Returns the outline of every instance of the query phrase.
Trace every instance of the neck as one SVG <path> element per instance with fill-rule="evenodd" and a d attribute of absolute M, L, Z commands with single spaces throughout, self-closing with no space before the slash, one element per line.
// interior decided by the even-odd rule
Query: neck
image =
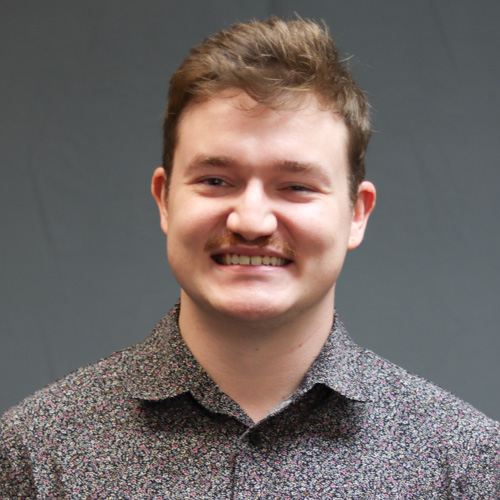
<path fill-rule="evenodd" d="M 259 421 L 296 390 L 326 341 L 333 321 L 333 297 L 326 298 L 325 303 L 311 311 L 303 312 L 289 321 L 243 321 L 236 318 L 222 316 L 198 307 L 190 298 L 183 293 L 179 321 L 180 331 L 186 343 L 195 357 L 220 388 L 236 402 L 254 422 Z"/>

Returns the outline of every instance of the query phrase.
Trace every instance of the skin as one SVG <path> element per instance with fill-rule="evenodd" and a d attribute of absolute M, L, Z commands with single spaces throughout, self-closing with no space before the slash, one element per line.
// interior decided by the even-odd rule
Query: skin
<path fill-rule="evenodd" d="M 179 135 L 168 194 L 165 187 L 165 170 L 159 167 L 153 175 L 152 191 L 159 208 L 162 228 L 167 237 L 167 252 L 171 268 L 181 287 L 181 309 L 179 323 L 182 336 L 197 359 L 222 389 L 238 403 L 254 421 L 258 421 L 295 390 L 326 340 L 332 324 L 335 286 L 347 252 L 361 243 L 368 218 L 375 204 L 375 187 L 366 181 L 360 185 L 357 203 L 353 207 L 349 198 L 347 148 L 347 129 L 340 116 L 319 108 L 316 98 L 311 95 L 300 108 L 277 112 L 257 104 L 245 93 L 234 93 L 191 105 L 185 111 L 179 126 Z M 257 256 L 257 265 L 224 265 L 233 254 L 243 256 L 243 262 Z M 283 259 L 275 266 L 263 265 L 258 258 L 265 257 Z"/>

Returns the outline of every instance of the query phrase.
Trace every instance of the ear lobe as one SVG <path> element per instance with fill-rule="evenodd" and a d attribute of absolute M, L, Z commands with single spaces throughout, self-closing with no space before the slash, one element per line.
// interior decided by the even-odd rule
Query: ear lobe
<path fill-rule="evenodd" d="M 159 211 L 160 215 L 160 221 L 161 227 L 164 233 L 167 234 L 168 222 L 167 200 L 166 179 L 166 175 L 165 171 L 163 167 L 158 167 L 154 172 L 152 180 L 151 189 L 152 194 L 158 206 Z"/>
<path fill-rule="evenodd" d="M 353 210 L 353 215 L 349 240 L 348 249 L 351 250 L 359 246 L 363 239 L 368 219 L 375 206 L 376 198 L 376 192 L 375 187 L 370 181 L 363 181 L 360 185 L 358 191 L 358 197 Z"/>

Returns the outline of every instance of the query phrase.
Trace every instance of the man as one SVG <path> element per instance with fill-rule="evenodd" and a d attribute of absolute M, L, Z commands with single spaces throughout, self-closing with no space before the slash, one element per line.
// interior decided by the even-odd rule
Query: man
<path fill-rule="evenodd" d="M 235 25 L 195 47 L 172 78 L 165 122 L 163 166 L 154 172 L 151 191 L 158 204 L 170 265 L 181 288 L 180 302 L 160 322 L 146 341 L 77 371 L 26 400 L 3 417 L 1 431 L 0 498 L 499 498 L 499 426 L 469 405 L 352 343 L 334 310 L 335 285 L 347 251 L 359 245 L 375 201 L 375 187 L 364 179 L 364 157 L 370 133 L 367 101 L 339 60 L 330 36 L 316 24 L 300 20 L 286 23 L 274 18 L 264 22 Z"/>

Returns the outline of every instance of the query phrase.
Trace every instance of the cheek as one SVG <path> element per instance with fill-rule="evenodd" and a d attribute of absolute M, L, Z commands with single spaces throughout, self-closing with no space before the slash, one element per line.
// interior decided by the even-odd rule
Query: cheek
<path fill-rule="evenodd" d="M 287 218 L 294 242 L 304 252 L 310 255 L 314 253 L 321 255 L 346 251 L 350 232 L 350 220 L 349 215 L 338 209 L 338 207 L 327 205 L 307 210 L 303 209 L 299 206 L 292 212 L 288 211 Z"/>
<path fill-rule="evenodd" d="M 225 219 L 224 212 L 218 204 L 214 203 L 208 203 L 207 200 L 195 200 L 191 197 L 182 197 L 180 196 L 172 200 L 171 207 L 169 214 L 169 231 L 167 241 L 170 239 L 172 243 L 172 252 L 180 252 L 199 251 L 202 245 L 224 227 Z"/>

